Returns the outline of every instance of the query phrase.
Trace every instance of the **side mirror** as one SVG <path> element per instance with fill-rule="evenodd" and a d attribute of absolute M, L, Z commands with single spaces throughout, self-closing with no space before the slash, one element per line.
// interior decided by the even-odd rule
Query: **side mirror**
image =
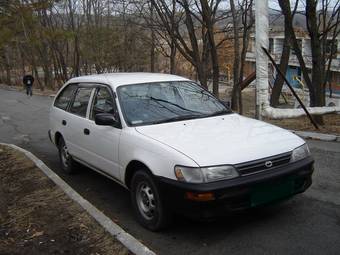
<path fill-rule="evenodd" d="M 95 115 L 95 122 L 97 125 L 108 126 L 116 126 L 118 123 L 114 115 L 107 113 L 100 113 Z"/>

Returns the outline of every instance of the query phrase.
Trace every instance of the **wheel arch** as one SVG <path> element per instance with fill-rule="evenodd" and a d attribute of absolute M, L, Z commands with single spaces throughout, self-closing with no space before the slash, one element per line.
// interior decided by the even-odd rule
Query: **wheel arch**
<path fill-rule="evenodd" d="M 126 167 L 125 172 L 124 182 L 127 188 L 130 189 L 130 186 L 132 178 L 135 172 L 141 169 L 142 169 L 151 174 L 152 175 L 153 175 L 152 171 L 150 169 L 146 164 L 139 160 L 131 160 Z"/>

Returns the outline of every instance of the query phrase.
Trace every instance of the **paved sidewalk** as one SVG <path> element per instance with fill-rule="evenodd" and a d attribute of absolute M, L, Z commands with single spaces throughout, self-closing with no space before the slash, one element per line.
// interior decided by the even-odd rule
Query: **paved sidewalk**
<path fill-rule="evenodd" d="M 305 139 L 310 139 L 324 141 L 331 141 L 340 142 L 340 135 L 326 134 L 314 132 L 302 131 L 291 130 L 292 132 L 301 137 Z"/>

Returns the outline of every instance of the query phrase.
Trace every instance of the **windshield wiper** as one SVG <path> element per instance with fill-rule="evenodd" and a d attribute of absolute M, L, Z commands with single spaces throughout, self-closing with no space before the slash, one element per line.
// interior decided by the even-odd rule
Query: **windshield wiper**
<path fill-rule="evenodd" d="M 218 111 L 214 113 L 207 115 L 205 116 L 209 117 L 222 115 L 227 114 L 233 113 L 232 112 L 232 111 L 228 109 L 223 109 L 225 110 Z"/>
<path fill-rule="evenodd" d="M 162 99 L 152 97 L 148 97 L 152 100 L 159 102 L 163 102 L 177 107 L 178 108 L 182 109 L 183 110 L 195 113 L 199 113 L 201 112 L 194 111 L 183 107 L 175 103 Z"/>
<path fill-rule="evenodd" d="M 171 122 L 185 120 L 193 119 L 198 118 L 202 118 L 206 116 L 204 115 L 197 115 L 193 114 L 191 115 L 187 115 L 177 116 L 170 118 L 162 120 L 152 122 L 152 124 L 158 124 Z"/>
<path fill-rule="evenodd" d="M 185 120 L 193 119 L 210 117 L 215 116 L 226 114 L 228 114 L 232 113 L 232 111 L 227 109 L 219 111 L 218 111 L 214 113 L 210 114 L 200 114 L 202 115 L 193 114 L 187 115 L 177 116 L 162 120 L 152 122 L 152 124 L 158 124 L 171 122 Z"/>

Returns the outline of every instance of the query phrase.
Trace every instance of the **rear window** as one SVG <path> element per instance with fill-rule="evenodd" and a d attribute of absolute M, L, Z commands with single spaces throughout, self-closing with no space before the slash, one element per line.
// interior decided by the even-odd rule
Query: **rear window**
<path fill-rule="evenodd" d="M 71 84 L 64 88 L 62 92 L 60 93 L 55 101 L 54 106 L 63 110 L 66 110 L 68 105 L 72 98 L 74 92 L 77 87 L 77 85 L 75 84 Z"/>

